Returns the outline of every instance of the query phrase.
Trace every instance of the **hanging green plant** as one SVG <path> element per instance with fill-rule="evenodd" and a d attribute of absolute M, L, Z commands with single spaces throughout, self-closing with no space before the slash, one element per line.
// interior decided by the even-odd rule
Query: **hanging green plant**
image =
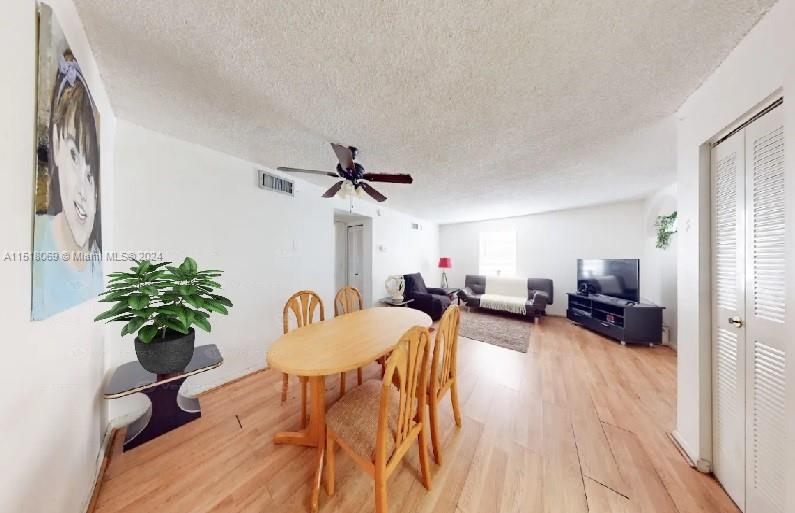
<path fill-rule="evenodd" d="M 657 236 L 656 247 L 659 249 L 667 249 L 670 245 L 670 239 L 673 234 L 677 232 L 676 228 L 677 210 L 668 215 L 657 216 L 655 226 L 657 229 Z"/>

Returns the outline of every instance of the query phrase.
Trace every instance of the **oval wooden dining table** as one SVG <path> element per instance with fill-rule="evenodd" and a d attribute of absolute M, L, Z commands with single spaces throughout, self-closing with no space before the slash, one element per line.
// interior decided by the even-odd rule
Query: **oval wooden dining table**
<path fill-rule="evenodd" d="M 320 322 L 310 324 L 289 332 L 278 339 L 271 345 L 267 353 L 268 367 L 291 375 L 308 377 L 310 388 L 310 415 L 307 427 L 301 431 L 277 433 L 274 438 L 275 443 L 317 447 L 316 466 L 311 495 L 311 511 L 317 512 L 325 446 L 325 376 L 334 375 L 362 367 L 391 352 L 403 334 L 413 326 L 429 327 L 432 323 L 431 318 L 423 312 L 409 308 L 391 307 L 376 307 L 354 312 Z"/>

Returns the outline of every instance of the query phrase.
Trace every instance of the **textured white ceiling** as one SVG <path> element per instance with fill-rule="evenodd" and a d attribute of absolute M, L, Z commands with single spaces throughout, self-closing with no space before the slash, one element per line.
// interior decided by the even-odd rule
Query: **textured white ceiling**
<path fill-rule="evenodd" d="M 201 0 L 75 0 L 116 111 L 123 119 L 271 167 L 288 166 L 331 169 L 335 163 L 329 140 L 360 147 L 359 161 L 370 171 L 412 172 L 415 185 L 379 185 L 392 207 L 436 221 L 449 222 L 506 216 L 641 197 L 675 179 L 675 124 L 671 116 L 775 1 L 743 0 L 464 1 L 405 0 L 401 2 Z M 331 185 L 332 179 L 318 178 L 319 183 Z"/>

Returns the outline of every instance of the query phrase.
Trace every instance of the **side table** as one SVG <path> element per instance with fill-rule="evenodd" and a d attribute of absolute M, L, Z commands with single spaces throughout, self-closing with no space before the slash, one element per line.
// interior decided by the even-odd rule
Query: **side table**
<path fill-rule="evenodd" d="M 461 290 L 458 288 L 441 288 L 450 299 L 452 303 L 453 301 L 458 300 L 458 305 L 460 305 L 461 304 L 460 297 L 458 297 L 458 292 Z"/>
<path fill-rule="evenodd" d="M 386 297 L 378 300 L 378 302 L 387 306 L 398 307 L 406 307 L 410 303 L 414 301 L 414 298 L 408 299 L 405 298 L 401 301 L 394 301 L 391 297 Z"/>
<path fill-rule="evenodd" d="M 112 399 L 126 396 L 136 393 L 143 393 L 149 397 L 151 403 L 146 412 L 128 426 L 123 446 L 125 452 L 202 416 L 198 398 L 180 395 L 180 389 L 185 380 L 189 377 L 218 367 L 223 363 L 223 359 L 216 345 L 195 346 L 193 357 L 187 367 L 181 372 L 163 375 L 157 375 L 145 370 L 138 361 L 125 363 L 116 369 L 104 389 L 104 399 Z"/>

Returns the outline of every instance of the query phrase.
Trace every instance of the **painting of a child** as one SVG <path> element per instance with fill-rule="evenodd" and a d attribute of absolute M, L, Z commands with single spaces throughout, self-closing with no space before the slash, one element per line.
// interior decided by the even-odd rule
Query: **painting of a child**
<path fill-rule="evenodd" d="M 39 120 L 39 133 L 38 169 L 34 226 L 32 269 L 32 319 L 40 320 L 95 297 L 103 287 L 100 192 L 100 167 L 97 111 L 90 92 L 77 61 L 68 48 L 57 48 L 66 45 L 53 16 L 48 24 L 52 32 L 49 38 L 42 39 L 50 48 L 40 48 L 40 59 L 49 59 L 39 65 L 40 74 L 50 67 L 55 76 L 54 81 L 40 78 L 40 94 L 49 94 L 49 116 Z M 39 108 L 45 103 L 40 97 Z M 41 87 L 52 84 L 46 91 Z"/>

